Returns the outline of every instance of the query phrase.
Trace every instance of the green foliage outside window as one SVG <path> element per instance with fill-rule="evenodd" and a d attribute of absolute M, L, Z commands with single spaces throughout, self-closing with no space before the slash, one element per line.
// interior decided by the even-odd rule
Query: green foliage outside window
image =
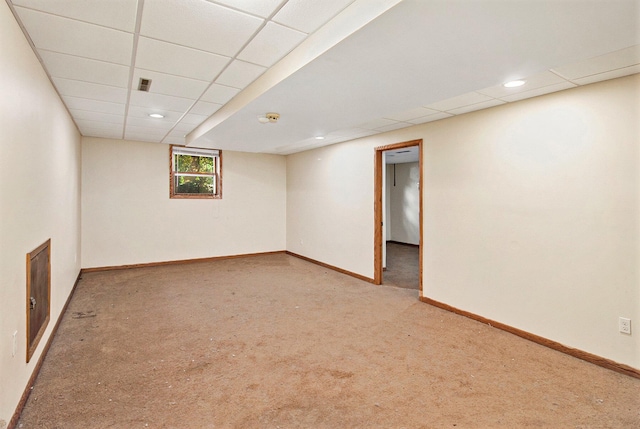
<path fill-rule="evenodd" d="M 174 157 L 174 164 L 176 169 L 175 180 L 175 193 L 180 194 L 213 194 L 215 187 L 215 176 L 213 175 L 215 166 L 213 157 L 176 154 Z M 185 173 L 188 175 L 180 175 Z"/>

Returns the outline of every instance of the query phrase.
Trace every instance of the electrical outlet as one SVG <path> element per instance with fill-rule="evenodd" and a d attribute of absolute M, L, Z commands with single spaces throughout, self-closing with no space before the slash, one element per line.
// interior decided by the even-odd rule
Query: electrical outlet
<path fill-rule="evenodd" d="M 631 321 L 629 318 L 619 317 L 619 331 L 622 333 L 631 335 Z"/>
<path fill-rule="evenodd" d="M 12 347 L 12 357 L 16 357 L 15 356 L 17 352 L 17 337 L 18 331 L 15 331 L 13 334 Z"/>

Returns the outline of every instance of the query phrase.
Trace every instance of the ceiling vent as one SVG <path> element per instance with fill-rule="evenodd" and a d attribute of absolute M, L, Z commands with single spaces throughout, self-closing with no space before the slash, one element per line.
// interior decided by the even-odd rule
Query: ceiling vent
<path fill-rule="evenodd" d="M 140 78 L 139 83 L 138 90 L 140 91 L 149 92 L 150 87 L 151 83 L 151 79 Z"/>

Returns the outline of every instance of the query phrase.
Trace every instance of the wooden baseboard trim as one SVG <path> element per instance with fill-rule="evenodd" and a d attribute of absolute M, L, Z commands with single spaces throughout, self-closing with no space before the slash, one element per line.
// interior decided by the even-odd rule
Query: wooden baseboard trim
<path fill-rule="evenodd" d="M 224 260 L 256 256 L 279 254 L 283 254 L 287 252 L 283 250 L 279 251 L 261 252 L 255 253 L 243 254 L 223 256 L 200 258 L 180 260 L 145 263 L 124 265 L 86 268 L 82 268 L 82 273 L 86 273 L 106 271 L 153 267 L 173 265 L 178 265 L 203 262 L 207 262 Z"/>
<path fill-rule="evenodd" d="M 8 424 L 7 429 L 16 429 L 18 421 L 31 392 L 33 385 L 34 385 L 45 358 L 54 339 L 60 324 L 66 312 L 70 302 L 75 292 L 82 275 L 82 269 L 78 274 L 73 287 L 59 315 L 56 323 L 53 328 L 48 340 L 36 364 L 14 413 Z"/>
<path fill-rule="evenodd" d="M 461 315 L 482 323 L 488 324 L 493 327 L 510 333 L 533 342 L 599 366 L 636 378 L 640 378 L 640 370 L 584 351 L 567 346 L 557 342 L 510 326 L 454 307 L 426 297 L 420 297 L 420 301 L 451 312 Z"/>
<path fill-rule="evenodd" d="M 295 253 L 286 250 L 286 254 L 290 255 L 295 257 L 315 264 L 332 270 L 370 283 L 375 284 L 374 279 L 349 271 L 327 264 Z"/>

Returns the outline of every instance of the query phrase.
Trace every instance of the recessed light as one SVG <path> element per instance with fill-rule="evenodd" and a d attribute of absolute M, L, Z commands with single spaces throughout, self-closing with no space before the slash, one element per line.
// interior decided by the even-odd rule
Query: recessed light
<path fill-rule="evenodd" d="M 164 115 L 157 113 L 152 113 L 148 115 L 153 118 L 159 118 L 157 119 L 164 118 Z"/>
<path fill-rule="evenodd" d="M 516 80 L 505 83 L 503 86 L 508 88 L 512 88 L 519 87 L 525 84 L 525 81 L 523 80 Z"/>
<path fill-rule="evenodd" d="M 318 140 L 323 140 L 326 138 L 323 136 L 316 136 L 315 139 Z"/>

